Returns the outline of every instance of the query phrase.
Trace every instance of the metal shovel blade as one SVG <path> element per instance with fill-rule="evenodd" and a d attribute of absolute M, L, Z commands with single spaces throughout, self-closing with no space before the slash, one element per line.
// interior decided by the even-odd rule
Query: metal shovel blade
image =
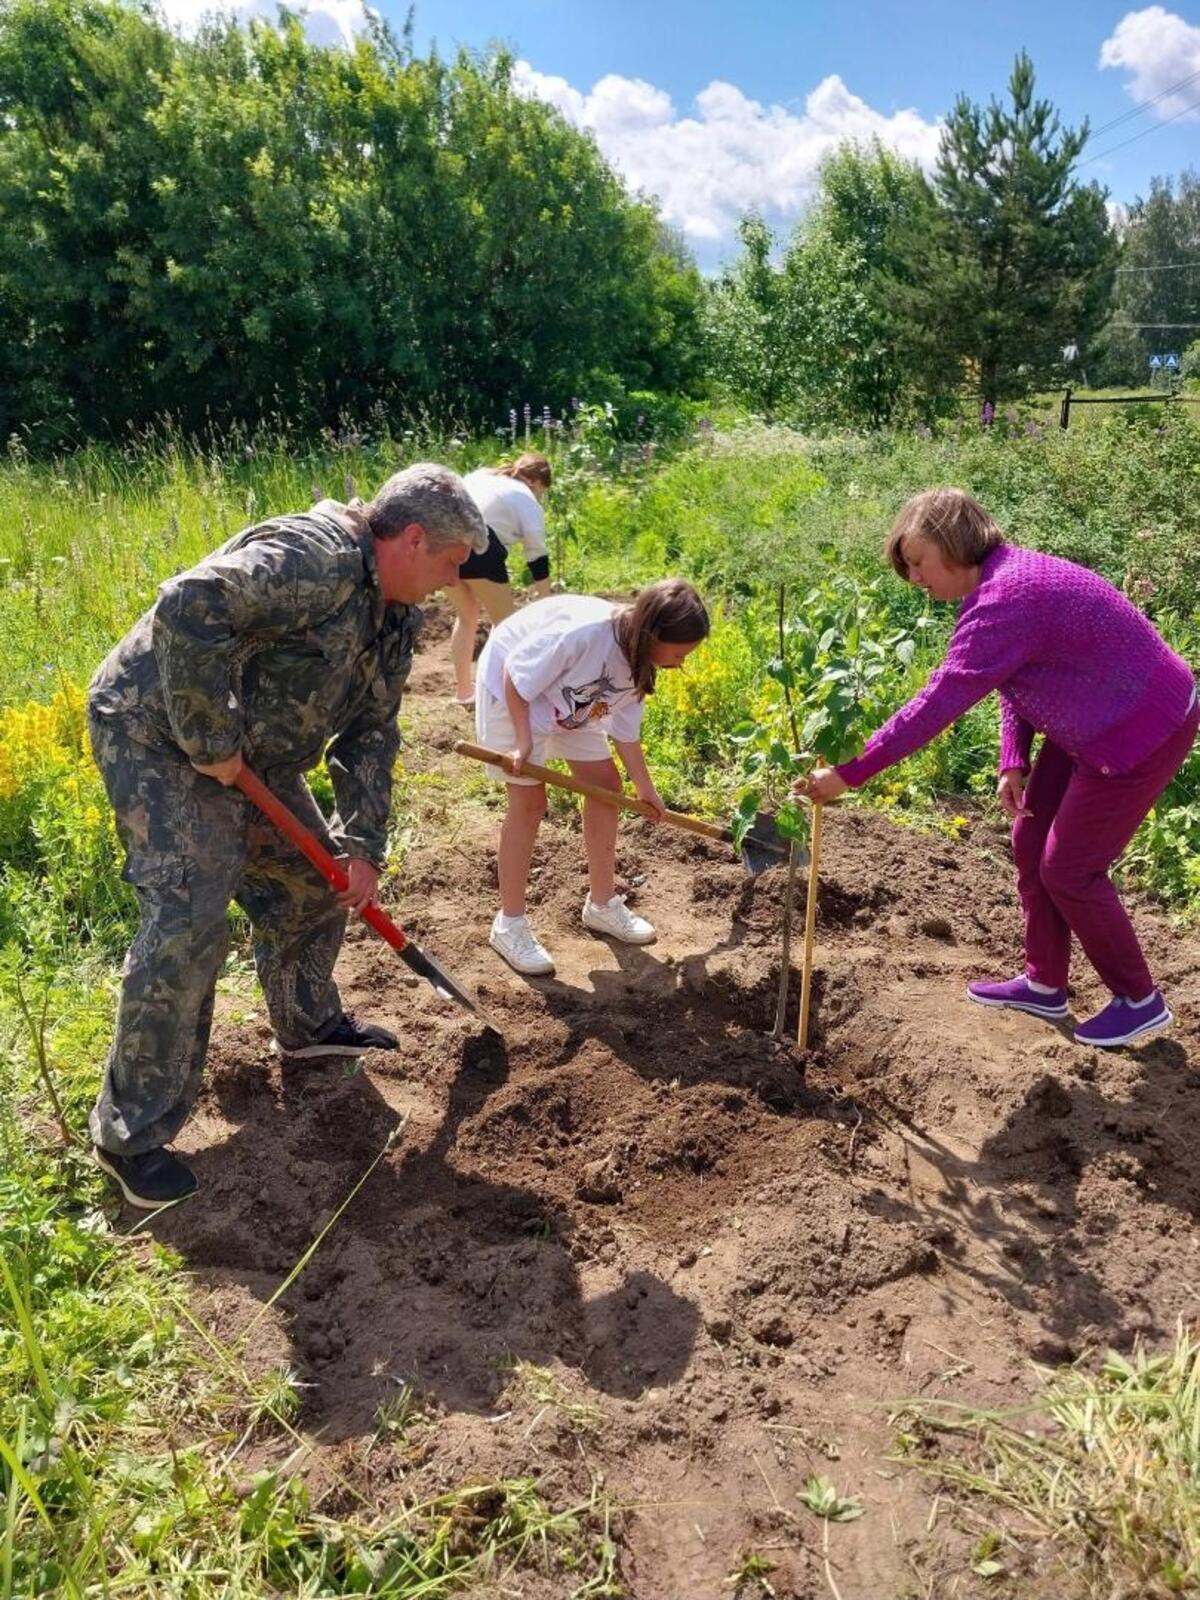
<path fill-rule="evenodd" d="M 787 864 L 791 843 L 779 834 L 775 820 L 770 814 L 760 811 L 743 839 L 740 855 L 748 876 L 755 877 L 772 867 Z M 798 847 L 797 864 L 802 866 L 808 864 L 809 854 L 807 847 Z"/>
<path fill-rule="evenodd" d="M 499 1034 L 500 1029 L 485 1013 L 474 998 L 463 988 L 421 948 L 410 940 L 398 953 L 409 968 L 429 983 L 441 998 L 455 1001 L 481 1020 L 488 1029 Z"/>
<path fill-rule="evenodd" d="M 304 823 L 290 811 L 248 767 L 243 766 L 234 780 L 237 786 L 299 850 L 336 892 L 343 892 L 349 883 L 346 872 Z M 429 983 L 442 998 L 455 1001 L 478 1017 L 488 1028 L 497 1033 L 501 1031 L 483 1012 L 471 996 L 421 950 L 376 902 L 371 902 L 358 914 L 406 963 L 410 968 Z"/>

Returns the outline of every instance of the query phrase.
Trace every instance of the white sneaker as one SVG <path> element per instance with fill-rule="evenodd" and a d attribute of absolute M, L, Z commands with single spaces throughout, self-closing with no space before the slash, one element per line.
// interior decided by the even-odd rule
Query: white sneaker
<path fill-rule="evenodd" d="M 554 961 L 535 936 L 526 917 L 506 919 L 508 926 L 502 926 L 502 913 L 498 913 L 493 923 L 489 937 L 489 945 L 517 972 L 524 975 L 552 975 L 555 970 Z"/>
<path fill-rule="evenodd" d="M 633 913 L 628 909 L 622 896 L 616 895 L 605 905 L 597 905 L 589 896 L 585 901 L 582 914 L 583 924 L 592 931 L 608 935 L 624 943 L 642 945 L 654 942 L 657 931 L 649 921 Z"/>

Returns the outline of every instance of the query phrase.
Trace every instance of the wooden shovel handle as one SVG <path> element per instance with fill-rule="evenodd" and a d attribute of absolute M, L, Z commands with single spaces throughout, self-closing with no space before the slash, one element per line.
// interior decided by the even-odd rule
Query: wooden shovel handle
<path fill-rule="evenodd" d="M 820 854 L 824 805 L 814 801 L 812 805 L 809 875 L 807 888 L 801 992 L 797 1041 L 800 1049 L 806 1049 L 808 1044 L 815 929 L 818 895 Z"/>
<path fill-rule="evenodd" d="M 524 762 L 520 774 L 514 773 L 512 760 L 509 755 L 466 741 L 457 741 L 453 748 L 459 755 L 485 763 L 495 765 L 514 776 L 524 776 L 654 819 L 657 814 L 648 804 L 624 793 L 588 783 L 574 777 L 531 762 Z M 692 816 L 668 810 L 657 818 L 661 823 L 727 843 L 731 840 L 730 831 Z"/>

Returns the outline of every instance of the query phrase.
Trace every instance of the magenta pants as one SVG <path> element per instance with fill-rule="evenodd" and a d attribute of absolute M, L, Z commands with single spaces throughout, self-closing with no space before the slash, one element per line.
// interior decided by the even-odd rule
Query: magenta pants
<path fill-rule="evenodd" d="M 1072 933 L 1105 985 L 1117 996 L 1140 1001 L 1155 987 L 1131 921 L 1107 873 L 1189 753 L 1200 722 L 1200 707 L 1194 706 L 1179 730 L 1129 772 L 1106 775 L 1079 765 L 1069 753 L 1045 740 L 1035 761 L 1025 792 L 1025 806 L 1032 814 L 1014 821 L 1013 848 L 1025 925 L 1026 972 L 1030 979 L 1057 989 L 1067 984 Z"/>

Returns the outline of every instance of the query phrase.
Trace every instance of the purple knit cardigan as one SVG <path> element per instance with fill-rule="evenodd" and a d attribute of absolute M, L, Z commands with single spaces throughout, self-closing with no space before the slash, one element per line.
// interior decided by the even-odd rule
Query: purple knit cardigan
<path fill-rule="evenodd" d="M 840 776 L 854 788 L 928 743 L 991 690 L 999 690 L 1001 720 L 1000 769 L 1029 767 L 1033 735 L 1038 731 L 1087 766 L 1104 775 L 1126 772 L 1137 765 L 1180 726 L 1197 691 L 1190 666 L 1167 647 L 1150 622 L 1128 599 L 1098 574 L 1064 559 L 1005 544 L 984 556 L 977 588 L 962 601 L 947 655 L 922 689 L 868 740 L 862 755 L 837 767 Z"/>

